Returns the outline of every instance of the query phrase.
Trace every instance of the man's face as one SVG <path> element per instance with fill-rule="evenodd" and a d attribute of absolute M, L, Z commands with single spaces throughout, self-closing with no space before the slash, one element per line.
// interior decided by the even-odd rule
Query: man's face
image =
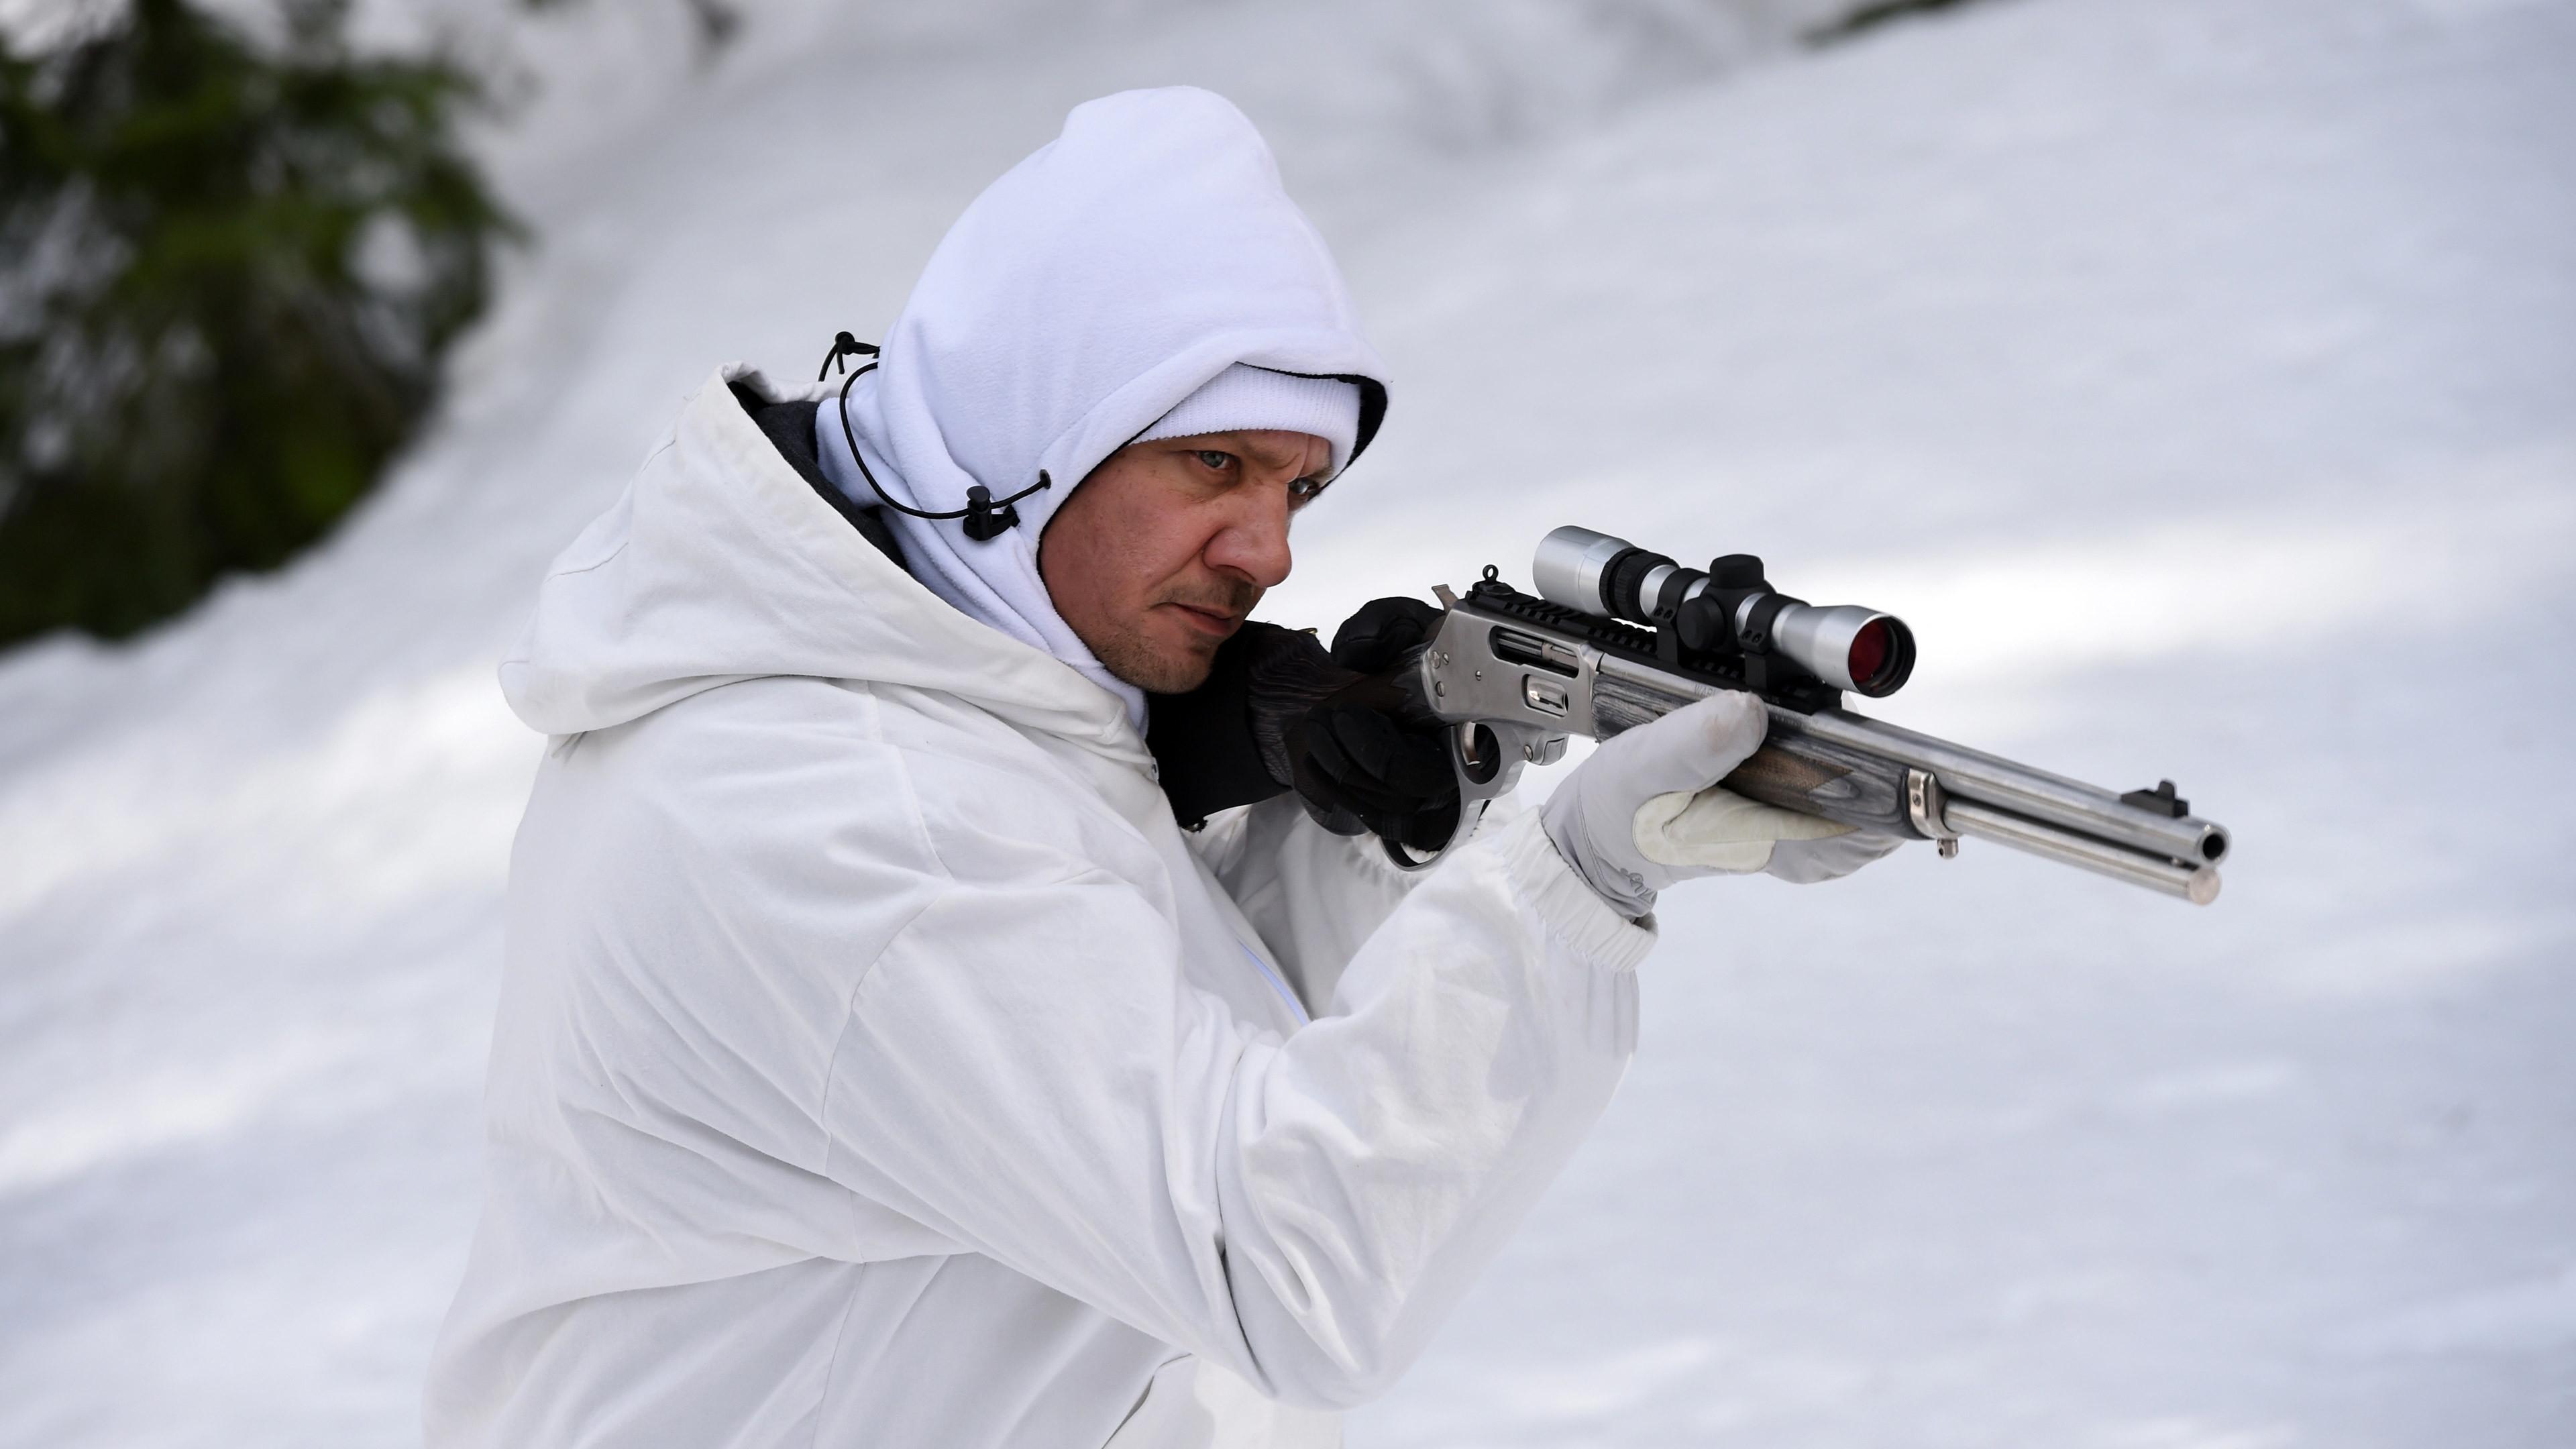
<path fill-rule="evenodd" d="M 1265 592 L 1290 573 L 1289 525 L 1292 514 L 1323 490 L 1318 478 L 1330 465 L 1329 443 L 1294 431 L 1255 430 L 1157 440 L 1128 446 L 1098 465 L 1052 517 L 1041 540 L 1039 571 L 1058 612 L 1114 676 L 1150 692 L 1178 694 L 1204 682 L 1218 646 L 1237 629 Z"/>

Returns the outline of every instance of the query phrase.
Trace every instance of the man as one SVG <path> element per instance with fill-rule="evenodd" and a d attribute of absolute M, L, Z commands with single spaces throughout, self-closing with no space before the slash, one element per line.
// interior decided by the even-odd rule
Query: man
<path fill-rule="evenodd" d="M 557 561 L 502 682 L 517 713 L 553 738 L 513 852 L 506 970 L 489 1087 L 489 1199 L 428 1387 L 431 1445 L 1160 1445 L 1337 1443 L 1335 1412 L 1390 1385 L 1590 1127 L 1628 1060 L 1654 889 L 1716 867 L 1835 875 L 1886 847 L 1704 789 L 1759 744 L 1759 709 L 1715 700 L 1607 744 L 1535 815 L 1491 819 L 1430 872 L 1400 872 L 1354 821 L 1402 834 L 1455 813 L 1425 736 L 1344 699 L 1262 734 L 1271 797 L 1185 831 L 1145 741 L 1154 698 L 1237 690 L 1201 717 L 1246 730 L 1263 705 L 1237 668 L 1204 685 L 1232 639 L 1301 647 L 1244 616 L 1290 570 L 1289 524 L 1369 442 L 1386 394 L 1336 270 L 1247 121 L 1208 93 L 1170 89 L 1098 100 L 970 207 L 931 260 L 873 372 L 793 397 L 738 369 L 701 391 L 624 497 Z M 1640 805 L 1701 791 L 1667 830 L 1637 830 Z"/>

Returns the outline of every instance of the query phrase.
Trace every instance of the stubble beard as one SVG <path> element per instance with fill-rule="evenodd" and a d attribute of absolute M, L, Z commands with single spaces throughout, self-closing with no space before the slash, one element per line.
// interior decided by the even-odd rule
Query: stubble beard
<path fill-rule="evenodd" d="M 1111 675 L 1150 694 L 1183 694 L 1203 684 L 1211 672 L 1214 654 L 1224 641 L 1210 639 L 1203 647 L 1175 646 L 1161 642 L 1143 628 L 1131 625 L 1113 630 L 1103 640 L 1084 640 Z M 1147 606 L 1147 612 L 1163 603 L 1179 603 L 1244 617 L 1265 591 L 1248 583 L 1229 588 L 1178 591 Z"/>
<path fill-rule="evenodd" d="M 1204 683 L 1212 669 L 1213 646 L 1205 653 L 1176 653 L 1135 631 L 1123 631 L 1092 646 L 1095 654 L 1111 675 L 1150 694 L 1184 694 Z"/>

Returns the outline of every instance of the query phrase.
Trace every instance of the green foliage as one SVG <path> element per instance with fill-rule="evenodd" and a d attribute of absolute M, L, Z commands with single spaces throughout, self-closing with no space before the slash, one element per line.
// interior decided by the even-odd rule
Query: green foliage
<path fill-rule="evenodd" d="M 133 0 L 122 24 L 44 57 L 17 56 L 0 39 L 0 645 L 63 625 L 119 638 L 183 609 L 226 572 L 272 568 L 317 538 L 366 491 L 433 402 L 440 353 L 485 305 L 492 245 L 512 229 L 453 135 L 456 112 L 477 98 L 471 79 L 444 62 L 353 56 L 343 41 L 346 0 L 285 0 L 283 40 L 267 47 L 179 0 Z"/>

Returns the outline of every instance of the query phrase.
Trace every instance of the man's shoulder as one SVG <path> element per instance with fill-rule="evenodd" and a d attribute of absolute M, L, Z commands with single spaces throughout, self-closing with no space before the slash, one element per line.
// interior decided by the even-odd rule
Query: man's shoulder
<path fill-rule="evenodd" d="M 866 683 L 794 676 L 759 676 L 704 689 L 623 724 L 574 737 L 556 746 L 532 808 L 571 813 L 589 822 L 594 848 L 628 856 L 636 871 L 688 874 L 721 864 L 770 866 L 821 850 L 926 872 L 933 868 L 918 819 L 907 807 L 905 752 L 886 744 L 880 725 L 881 703 Z"/>
<path fill-rule="evenodd" d="M 800 833 L 880 834 L 915 848 L 926 871 L 967 881 L 1003 873 L 1104 869 L 1126 876 L 1155 869 L 1152 851 L 1066 755 L 971 702 L 943 692 L 864 681 L 769 675 L 709 689 L 612 733 L 632 737 L 601 742 L 623 758 L 613 766 L 717 841 L 781 827 Z"/>
<path fill-rule="evenodd" d="M 926 833 L 946 870 L 960 880 L 1102 871 L 1140 881 L 1161 875 L 1159 859 L 1133 822 L 1121 813 L 1093 776 L 1099 766 L 1087 752 L 1035 735 L 957 696 L 900 686 L 879 688 L 881 738 L 898 756 Z"/>

